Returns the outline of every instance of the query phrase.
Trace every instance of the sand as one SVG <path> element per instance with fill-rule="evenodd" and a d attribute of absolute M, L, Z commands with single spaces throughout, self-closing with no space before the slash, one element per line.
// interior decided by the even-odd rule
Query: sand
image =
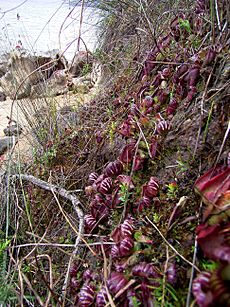
<path fill-rule="evenodd" d="M 33 155 L 33 140 L 30 134 L 30 130 L 27 122 L 23 113 L 19 108 L 18 104 L 24 104 L 28 112 L 32 117 L 32 106 L 33 102 L 30 98 L 16 101 L 14 104 L 12 115 L 12 119 L 16 121 L 23 129 L 23 133 L 19 137 L 17 144 L 14 148 L 13 153 L 10 158 L 15 163 L 25 163 L 27 164 L 33 161 L 32 153 Z M 51 98 L 47 98 L 55 104 L 58 110 L 65 106 L 78 106 L 82 104 L 85 104 L 91 100 L 98 95 L 99 90 L 99 86 L 95 86 L 87 93 L 80 93 L 74 94 L 71 92 L 58 96 Z M 3 130 L 8 126 L 9 120 L 7 117 L 10 117 L 11 113 L 12 100 L 7 97 L 6 101 L 0 102 L 0 138 L 5 136 Z M 0 174 L 3 169 L 3 164 L 9 160 L 10 151 L 0 157 Z M 36 99 L 36 104 L 43 109 L 45 100 L 44 98 Z M 47 105 L 45 102 L 45 108 Z"/>
<path fill-rule="evenodd" d="M 7 98 L 7 100 L 5 101 L 1 101 L 0 104 L 0 137 L 3 137 L 4 135 L 3 129 L 7 127 L 9 119 L 8 121 L 7 116 L 10 116 L 10 113 L 12 101 L 11 99 Z"/>

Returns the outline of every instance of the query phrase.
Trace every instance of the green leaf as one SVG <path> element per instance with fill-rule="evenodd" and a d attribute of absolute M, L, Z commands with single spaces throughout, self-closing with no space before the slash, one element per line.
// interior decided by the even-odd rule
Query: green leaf
<path fill-rule="evenodd" d="M 188 33 L 191 33 L 191 29 L 189 21 L 187 20 L 188 19 L 184 20 L 180 18 L 179 20 L 179 24 L 181 29 L 185 29 Z"/>
<path fill-rule="evenodd" d="M 12 240 L 6 240 L 1 242 L 0 240 L 0 253 L 2 253 L 9 245 L 11 241 Z"/>

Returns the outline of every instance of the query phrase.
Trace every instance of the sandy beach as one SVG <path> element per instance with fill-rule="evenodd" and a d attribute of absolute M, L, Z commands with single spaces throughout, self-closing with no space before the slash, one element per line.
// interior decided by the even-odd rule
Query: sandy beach
<path fill-rule="evenodd" d="M 3 137 L 4 135 L 3 129 L 7 127 L 9 119 L 8 121 L 7 116 L 9 117 L 10 116 L 12 100 L 8 98 L 7 99 L 6 101 L 1 101 L 0 104 L 0 137 Z"/>

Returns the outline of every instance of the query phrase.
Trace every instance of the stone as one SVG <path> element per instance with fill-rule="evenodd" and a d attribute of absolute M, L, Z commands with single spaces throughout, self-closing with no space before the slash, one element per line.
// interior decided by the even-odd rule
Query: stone
<path fill-rule="evenodd" d="M 6 100 L 6 96 L 5 93 L 0 91 L 0 101 L 5 101 Z"/>
<path fill-rule="evenodd" d="M 7 62 L 1 62 L 0 65 L 0 78 L 5 75 L 5 74 L 7 71 Z"/>
<path fill-rule="evenodd" d="M 37 84 L 42 81 L 49 79 L 56 70 L 64 69 L 66 65 L 59 57 L 57 54 L 56 59 L 52 59 L 51 57 L 37 56 L 33 56 L 21 54 L 14 52 L 11 56 L 8 62 L 8 70 L 5 74 L 0 80 L 0 84 L 4 91 L 6 95 L 13 99 L 15 98 L 20 99 L 30 96 L 32 86 Z M 51 61 L 55 60 L 55 62 Z M 48 64 L 45 66 L 43 65 Z"/>
<path fill-rule="evenodd" d="M 70 63 L 69 71 L 70 75 L 75 78 L 75 77 L 79 77 L 89 73 L 92 69 L 93 59 L 93 57 L 89 52 L 81 51 L 75 55 L 73 60 L 71 64 Z"/>
<path fill-rule="evenodd" d="M 65 71 L 66 70 L 58 70 L 54 72 L 50 78 L 31 87 L 31 97 L 36 98 L 36 97 L 55 96 L 67 93 L 68 92 L 67 81 L 67 77 Z"/>
<path fill-rule="evenodd" d="M 21 126 L 17 124 L 12 124 L 14 125 L 7 126 L 3 131 L 6 136 L 17 136 L 21 134 L 23 129 L 22 128 Z"/>
<path fill-rule="evenodd" d="M 0 138 L 0 155 L 4 154 L 7 150 L 11 149 L 17 142 L 17 138 L 13 136 L 8 136 L 10 137 L 6 137 Z"/>

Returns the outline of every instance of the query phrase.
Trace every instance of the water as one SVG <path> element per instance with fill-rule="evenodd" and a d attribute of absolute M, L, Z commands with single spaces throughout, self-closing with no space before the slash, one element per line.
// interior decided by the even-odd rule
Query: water
<path fill-rule="evenodd" d="M 0 0 L 0 54 L 12 51 L 17 46 L 24 48 L 31 53 L 40 54 L 49 54 L 50 51 L 57 49 L 64 53 L 67 59 L 71 60 L 78 49 L 78 43 L 81 6 L 74 7 L 69 5 L 69 1 L 53 0 Z M 84 9 L 81 37 L 89 50 L 93 52 L 96 42 L 97 23 L 99 19 L 98 14 L 95 9 L 89 7 Z M 85 46 L 81 40 L 80 45 L 80 50 L 85 50 Z"/>

